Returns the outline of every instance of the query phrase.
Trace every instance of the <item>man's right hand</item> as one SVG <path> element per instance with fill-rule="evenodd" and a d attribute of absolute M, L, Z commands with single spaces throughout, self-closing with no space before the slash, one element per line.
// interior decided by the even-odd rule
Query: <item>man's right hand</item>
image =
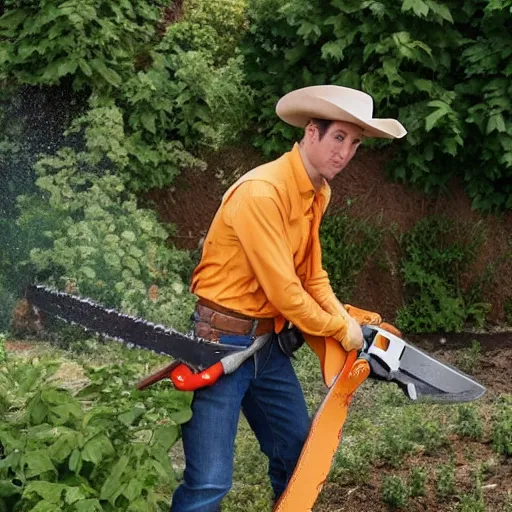
<path fill-rule="evenodd" d="M 347 315 L 348 328 L 346 336 L 341 341 L 342 346 L 346 351 L 357 350 L 361 349 L 363 346 L 363 335 L 361 327 L 357 321 L 353 318 Z"/>

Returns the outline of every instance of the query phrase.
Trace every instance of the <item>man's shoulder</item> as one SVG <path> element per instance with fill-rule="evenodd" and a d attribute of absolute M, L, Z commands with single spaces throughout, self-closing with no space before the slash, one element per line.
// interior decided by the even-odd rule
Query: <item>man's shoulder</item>
<path fill-rule="evenodd" d="M 274 160 L 261 165 L 253 169 L 244 175 L 242 179 L 246 176 L 246 180 L 252 180 L 263 181 L 278 187 L 282 185 L 286 186 L 292 172 L 292 168 L 286 153 L 280 157 Z"/>
<path fill-rule="evenodd" d="M 261 165 L 249 171 L 240 178 L 228 189 L 224 195 L 224 200 L 230 197 L 237 190 L 254 195 L 262 195 L 275 194 L 279 196 L 286 195 L 290 184 L 290 178 L 293 172 L 286 154 L 279 158 L 270 162 Z"/>

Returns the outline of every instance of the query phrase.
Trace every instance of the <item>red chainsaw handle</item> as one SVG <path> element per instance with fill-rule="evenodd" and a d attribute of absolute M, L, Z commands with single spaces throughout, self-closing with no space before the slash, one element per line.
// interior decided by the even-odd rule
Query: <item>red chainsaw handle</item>
<path fill-rule="evenodd" d="M 191 369 L 183 363 L 178 365 L 170 371 L 169 377 L 176 389 L 183 391 L 194 391 L 200 388 L 213 385 L 224 373 L 224 370 L 221 362 L 219 362 L 199 373 L 193 373 Z"/>

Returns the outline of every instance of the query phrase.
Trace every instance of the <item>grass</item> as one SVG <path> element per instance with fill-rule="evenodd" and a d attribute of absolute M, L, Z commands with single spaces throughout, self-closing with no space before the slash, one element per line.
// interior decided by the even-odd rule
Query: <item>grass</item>
<path fill-rule="evenodd" d="M 467 511 L 503 510 L 512 512 L 512 495 L 510 465 L 512 446 L 511 396 L 490 394 L 480 401 L 468 405 L 411 404 L 397 387 L 391 384 L 368 380 L 356 391 L 343 432 L 342 442 L 334 458 L 330 476 L 314 510 L 320 512 L 343 510 L 332 504 L 340 496 L 348 496 L 345 510 L 350 512 L 364 508 L 356 500 L 370 500 L 375 511 L 404 507 L 408 510 Z M 136 365 L 141 376 L 166 362 L 167 358 L 136 350 L 128 350 L 115 343 L 102 343 L 91 339 L 82 341 L 70 350 L 63 350 L 47 343 L 40 343 L 34 350 L 16 355 L 8 353 L 8 360 L 19 358 L 48 361 L 49 365 L 61 365 L 53 377 L 71 389 L 82 387 L 84 376 L 82 369 L 86 365 L 100 366 L 126 361 Z M 223 503 L 223 512 L 263 512 L 271 510 L 272 494 L 267 475 L 267 460 L 260 452 L 258 444 L 245 419 L 241 417 L 236 445 L 233 487 Z M 304 346 L 298 353 L 294 364 L 303 388 L 310 413 L 314 414 L 326 394 L 316 357 Z M 177 444 L 170 454 L 179 474 L 183 467 L 183 457 Z M 499 483 L 496 490 L 489 492 L 485 486 L 486 482 Z M 136 382 L 126 382 L 127 387 L 133 387 Z"/>

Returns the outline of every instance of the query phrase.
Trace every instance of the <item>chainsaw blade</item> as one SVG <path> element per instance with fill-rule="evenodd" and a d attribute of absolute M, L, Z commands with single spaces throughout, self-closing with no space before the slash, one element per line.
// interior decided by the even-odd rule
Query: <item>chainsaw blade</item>
<path fill-rule="evenodd" d="M 124 343 L 130 348 L 136 347 L 150 350 L 155 353 L 168 355 L 198 371 L 202 371 L 218 362 L 229 354 L 243 350 L 243 348 L 227 344 L 214 343 L 199 339 L 189 337 L 171 328 L 149 322 L 143 319 L 120 313 L 114 309 L 108 309 L 89 299 L 82 299 L 77 296 L 55 290 L 42 285 L 29 285 L 26 290 L 26 298 L 30 304 L 42 312 L 71 324 L 78 325 L 86 330 Z"/>
<path fill-rule="evenodd" d="M 426 398 L 431 401 L 456 403 L 472 401 L 479 398 L 486 392 L 486 388 L 465 373 L 450 365 L 441 362 L 389 332 L 376 326 L 365 326 L 364 331 L 371 334 L 365 336 L 372 341 L 364 351 L 369 361 L 372 375 L 376 378 L 397 383 L 410 399 Z M 375 344 L 376 334 L 383 336 L 389 343 L 386 349 L 380 348 Z"/>

